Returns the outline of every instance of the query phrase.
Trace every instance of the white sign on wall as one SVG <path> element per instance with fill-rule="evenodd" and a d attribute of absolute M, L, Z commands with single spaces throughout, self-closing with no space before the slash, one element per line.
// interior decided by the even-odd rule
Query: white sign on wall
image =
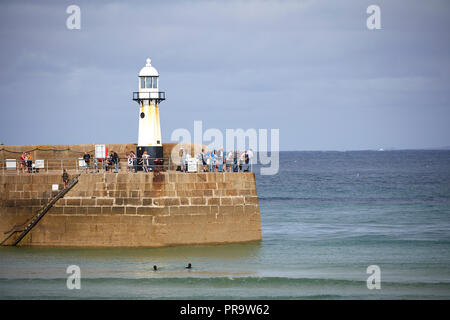
<path fill-rule="evenodd" d="M 197 172 L 197 159 L 195 158 L 191 158 L 187 160 L 188 172 Z"/>
<path fill-rule="evenodd" d="M 106 145 L 95 145 L 95 158 L 100 159 L 105 159 L 106 157 Z"/>
<path fill-rule="evenodd" d="M 83 168 L 87 167 L 85 160 L 82 158 L 78 158 L 78 166 L 81 168 Z"/>
<path fill-rule="evenodd" d="M 6 169 L 16 169 L 16 160 L 14 159 L 6 159 Z"/>
<path fill-rule="evenodd" d="M 36 160 L 35 163 L 35 168 L 40 169 L 44 169 L 45 167 L 45 165 L 44 160 Z"/>

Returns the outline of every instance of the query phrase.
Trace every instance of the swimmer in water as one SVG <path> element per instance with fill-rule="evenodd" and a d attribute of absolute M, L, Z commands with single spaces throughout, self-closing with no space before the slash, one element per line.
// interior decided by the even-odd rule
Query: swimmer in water
<path fill-rule="evenodd" d="M 155 271 L 157 271 L 157 266 L 155 264 L 153 267 L 154 272 Z"/>
<path fill-rule="evenodd" d="M 188 263 L 188 266 L 184 268 L 188 269 L 191 269 L 192 267 L 191 263 Z"/>

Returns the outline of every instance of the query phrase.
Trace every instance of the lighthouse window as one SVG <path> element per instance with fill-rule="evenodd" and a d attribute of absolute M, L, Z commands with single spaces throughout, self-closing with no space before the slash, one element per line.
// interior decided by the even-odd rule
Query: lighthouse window
<path fill-rule="evenodd" d="M 157 77 L 152 77 L 153 79 L 153 88 L 157 88 Z"/>
<path fill-rule="evenodd" d="M 140 84 L 141 88 L 145 88 L 145 78 L 144 77 L 140 77 L 141 82 L 140 80 L 141 86 Z"/>
<path fill-rule="evenodd" d="M 146 88 L 152 88 L 152 77 L 146 77 Z"/>

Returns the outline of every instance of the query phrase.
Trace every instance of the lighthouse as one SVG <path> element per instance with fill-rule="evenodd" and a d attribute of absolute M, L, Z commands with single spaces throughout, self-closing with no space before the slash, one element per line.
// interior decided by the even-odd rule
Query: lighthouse
<path fill-rule="evenodd" d="M 142 158 L 145 150 L 152 160 L 156 158 L 163 159 L 163 149 L 161 141 L 161 135 L 159 111 L 159 105 L 161 101 L 165 100 L 165 92 L 159 92 L 159 73 L 151 64 L 151 59 L 147 58 L 145 66 L 139 72 L 138 92 L 133 92 L 133 100 L 139 104 L 139 122 L 138 143 L 136 153 L 138 158 Z"/>

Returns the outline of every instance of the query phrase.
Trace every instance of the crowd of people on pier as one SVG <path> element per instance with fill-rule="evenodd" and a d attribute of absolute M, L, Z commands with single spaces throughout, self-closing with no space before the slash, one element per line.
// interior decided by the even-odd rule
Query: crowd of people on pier
<path fill-rule="evenodd" d="M 205 152 L 204 148 L 196 157 L 192 157 L 184 148 L 180 148 L 179 154 L 180 162 L 176 169 L 178 171 L 185 172 L 189 172 L 189 162 L 193 161 L 196 167 L 194 171 L 211 172 L 245 172 L 252 171 L 252 159 L 254 155 L 252 149 L 245 151 L 239 151 L 235 150 L 227 153 L 222 149 Z M 134 152 L 131 150 L 127 156 L 128 172 L 138 172 L 138 168 L 142 168 L 142 172 L 149 172 L 153 171 L 155 167 L 162 164 L 162 159 L 152 159 L 148 153 L 145 150 L 141 158 L 138 158 Z"/>
<path fill-rule="evenodd" d="M 31 153 L 27 152 L 23 152 L 21 156 L 19 161 L 20 167 L 21 172 L 23 173 L 27 172 L 31 173 L 32 171 L 32 166 L 33 160 L 32 162 L 32 157 Z"/>
<path fill-rule="evenodd" d="M 218 150 L 206 151 L 203 148 L 200 153 L 193 157 L 186 149 L 180 147 L 179 154 L 179 163 L 176 164 L 164 162 L 163 159 L 154 159 L 145 151 L 139 159 L 135 152 L 131 151 L 126 155 L 127 161 L 127 171 L 131 173 L 137 173 L 138 171 L 151 172 L 162 168 L 184 172 L 188 172 L 192 171 L 199 172 L 245 172 L 252 171 L 252 160 L 254 156 L 252 149 L 244 151 L 234 150 L 226 153 L 222 147 Z M 82 159 L 84 166 L 80 164 L 80 168 L 85 168 L 89 172 L 93 173 L 102 171 L 119 173 L 120 156 L 114 151 L 112 151 L 103 159 L 93 158 L 88 152 L 84 152 Z M 27 152 L 23 152 L 19 160 L 21 173 L 33 172 L 33 161 L 31 153 Z"/>
<path fill-rule="evenodd" d="M 252 159 L 254 155 L 252 149 L 245 151 L 240 151 L 236 150 L 226 153 L 222 147 L 218 150 L 214 150 L 205 152 L 204 148 L 194 159 L 199 163 L 200 171 L 207 172 L 245 172 L 252 171 L 251 164 L 252 166 Z M 181 162 L 180 171 L 184 172 L 188 171 L 188 162 L 192 159 L 191 155 L 182 148 L 180 150 L 180 156 Z"/>
<path fill-rule="evenodd" d="M 106 159 L 101 159 L 101 161 L 95 157 L 93 161 L 93 166 L 94 172 L 99 172 L 99 170 L 102 166 L 104 168 L 105 172 L 111 171 L 112 173 L 113 167 L 115 173 L 119 173 L 119 168 L 120 158 L 116 152 L 115 151 L 111 151 L 106 157 Z M 91 167 L 91 157 L 89 153 L 85 152 L 83 158 L 85 162 L 85 167 L 89 170 Z M 99 161 L 103 163 L 104 164 L 99 164 Z"/>

